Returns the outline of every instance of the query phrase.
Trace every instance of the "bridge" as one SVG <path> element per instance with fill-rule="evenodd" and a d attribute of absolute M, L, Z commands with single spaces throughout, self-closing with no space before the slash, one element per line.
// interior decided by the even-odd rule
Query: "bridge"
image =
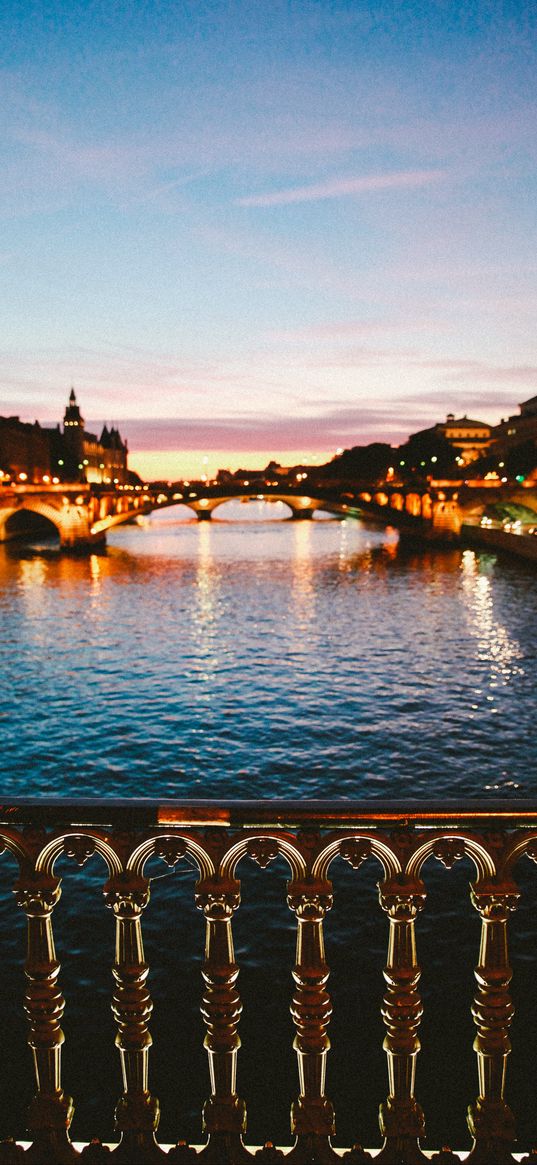
<path fill-rule="evenodd" d="M 0 542 L 15 538 L 31 538 L 55 531 L 59 536 L 61 548 L 67 550 L 87 550 L 105 541 L 108 530 L 152 512 L 181 504 L 189 508 L 199 521 L 209 521 L 217 508 L 232 500 L 279 502 L 287 505 L 291 519 L 310 520 L 317 510 L 342 518 L 355 517 L 392 525 L 421 540 L 457 543 L 463 523 L 479 524 L 482 515 L 492 507 L 509 505 L 511 509 L 534 513 L 537 524 L 537 483 L 519 484 L 477 481 L 473 482 L 431 481 L 419 484 L 398 482 L 358 483 L 352 488 L 312 484 L 308 493 L 303 483 L 250 482 L 246 480 L 220 484 L 195 482 L 167 487 L 151 484 L 108 486 L 83 483 L 64 483 L 45 485 L 10 484 L 0 488 Z"/>

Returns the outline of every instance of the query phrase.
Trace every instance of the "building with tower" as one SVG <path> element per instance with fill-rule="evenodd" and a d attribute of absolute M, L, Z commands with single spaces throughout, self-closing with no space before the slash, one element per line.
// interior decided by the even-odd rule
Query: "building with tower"
<path fill-rule="evenodd" d="M 48 428 L 21 422 L 18 416 L 0 418 L 0 471 L 2 479 L 26 481 L 30 484 L 52 481 L 74 481 L 113 485 L 124 484 L 130 480 L 127 463 L 128 449 L 117 428 L 104 425 L 100 437 L 87 431 L 74 391 L 72 387 L 61 427 Z"/>
<path fill-rule="evenodd" d="M 63 472 L 57 476 L 68 476 L 69 480 L 79 480 L 100 484 L 124 484 L 128 478 L 127 462 L 128 450 L 127 443 L 122 439 L 118 429 L 104 425 L 100 437 L 87 431 L 76 397 L 75 391 L 72 387 L 63 421 L 63 431 L 64 467 L 58 466 Z"/>

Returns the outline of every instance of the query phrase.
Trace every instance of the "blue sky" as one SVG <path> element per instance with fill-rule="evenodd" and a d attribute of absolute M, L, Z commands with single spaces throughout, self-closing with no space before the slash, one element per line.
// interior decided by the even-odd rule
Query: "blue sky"
<path fill-rule="evenodd" d="M 133 465 L 149 476 L 193 474 L 207 456 L 209 468 L 266 460 L 324 459 L 337 448 L 376 439 L 397 441 L 451 410 L 496 421 L 537 391 L 536 127 L 537 11 L 533 3 L 367 3 L 330 0 L 213 2 L 15 3 L 5 0 L 0 21 L 1 221 L 2 330 L 0 412 L 52 423 L 60 418 L 72 382 L 89 423 L 116 422 L 129 440 Z"/>

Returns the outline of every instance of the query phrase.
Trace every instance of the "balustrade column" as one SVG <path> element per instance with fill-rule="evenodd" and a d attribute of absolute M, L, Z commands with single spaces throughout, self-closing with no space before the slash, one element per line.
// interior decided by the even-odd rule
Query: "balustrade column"
<path fill-rule="evenodd" d="M 419 879 L 411 879 L 399 874 L 379 885 L 380 904 L 389 917 L 389 939 L 387 964 L 384 972 L 387 988 L 383 1003 L 382 1014 L 387 1030 L 383 1046 L 387 1054 L 389 1085 L 389 1093 L 386 1104 L 381 1105 L 379 1114 L 380 1126 L 385 1142 L 378 1159 L 384 1165 L 409 1165 L 426 1160 L 420 1149 L 418 1138 L 424 1134 L 424 1115 L 414 1096 L 416 1058 L 421 1046 L 417 1033 L 422 1015 L 421 999 L 417 990 L 421 972 L 416 958 L 415 920 L 425 901 L 425 887 Z"/>
<path fill-rule="evenodd" d="M 476 1163 L 493 1161 L 499 1165 L 512 1161 L 511 1148 L 515 1139 L 514 1117 L 504 1098 L 504 1092 L 507 1057 L 511 1049 L 509 1030 L 514 1011 L 509 990 L 512 973 L 508 958 L 507 925 L 510 913 L 516 909 L 519 892 L 514 884 L 489 882 L 475 885 L 471 891 L 472 903 L 481 916 L 481 939 L 478 965 L 475 970 L 477 986 L 472 1012 L 477 1031 L 474 1043 L 478 1065 L 479 1095 L 475 1104 L 468 1109 L 468 1124 L 475 1142 L 469 1159 Z"/>
<path fill-rule="evenodd" d="M 219 1165 L 234 1164 L 252 1158 L 242 1144 L 242 1135 L 246 1128 L 246 1106 L 236 1091 L 237 1053 L 241 1043 L 238 1028 L 242 1007 L 236 984 L 240 968 L 235 964 L 232 931 L 232 918 L 240 903 L 240 881 L 216 876 L 197 882 L 195 899 L 206 920 L 205 958 L 202 970 L 205 987 L 201 1010 L 207 1029 L 204 1045 L 208 1053 L 211 1093 L 203 1108 L 203 1125 L 210 1138 L 203 1154 L 204 1160 Z"/>
<path fill-rule="evenodd" d="M 49 1159 L 61 1162 L 73 1160 L 76 1155 L 70 1143 L 68 1133 L 74 1110 L 71 1098 L 65 1095 L 61 1086 L 61 1048 L 65 1038 L 61 1026 L 65 1003 L 57 982 L 60 966 L 56 958 L 52 926 L 52 912 L 61 895 L 60 879 L 50 874 L 30 872 L 21 874 L 14 887 L 17 903 L 26 913 L 28 926 L 27 955 L 25 970 L 27 981 L 25 1008 L 30 1028 L 28 1043 L 32 1049 L 36 1076 L 37 1092 L 30 1105 L 28 1116 L 28 1127 L 34 1143 L 28 1154 L 28 1161 L 41 1162 Z"/>
<path fill-rule="evenodd" d="M 141 926 L 141 915 L 149 900 L 149 883 L 147 879 L 131 872 L 125 872 L 112 878 L 105 885 L 104 890 L 106 905 L 113 910 L 116 923 L 115 962 L 113 968 L 115 984 L 112 1009 L 119 1028 L 115 1041 L 120 1053 L 124 1091 L 115 1110 L 116 1129 L 123 1135 L 115 1159 L 130 1163 L 152 1161 L 160 1158 L 161 1153 L 156 1144 L 155 1135 L 160 1116 L 158 1100 L 151 1095 L 148 1086 L 148 1060 L 152 1039 L 147 1026 L 152 1012 L 152 1002 L 146 984 L 149 968 L 145 962 Z"/>
<path fill-rule="evenodd" d="M 298 1162 L 314 1160 L 319 1163 L 337 1160 L 328 1139 L 335 1131 L 335 1118 L 332 1104 L 325 1095 L 326 1058 L 330 1045 L 327 1030 L 332 1012 L 330 997 L 326 989 L 329 973 L 325 958 L 323 931 L 323 919 L 333 903 L 331 882 L 311 877 L 289 882 L 287 902 L 297 919 L 296 964 L 292 974 L 296 985 L 290 1012 L 296 1025 L 296 1034 L 293 1046 L 297 1052 L 300 1093 L 291 1110 L 291 1129 L 298 1142 L 288 1159 Z"/>

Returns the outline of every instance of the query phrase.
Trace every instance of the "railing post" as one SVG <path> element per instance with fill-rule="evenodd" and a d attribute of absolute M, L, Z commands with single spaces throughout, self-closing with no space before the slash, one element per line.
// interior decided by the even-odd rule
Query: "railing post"
<path fill-rule="evenodd" d="M 145 962 L 141 926 L 141 915 L 149 900 L 149 884 L 148 879 L 128 871 L 110 878 L 104 887 L 106 905 L 113 910 L 116 922 L 115 960 L 113 968 L 115 983 L 112 1008 L 118 1027 L 115 1043 L 120 1053 L 124 1091 L 116 1107 L 115 1116 L 116 1128 L 121 1134 L 121 1142 L 114 1155 L 118 1161 L 143 1163 L 160 1159 L 162 1155 L 155 1141 L 155 1134 L 160 1117 L 158 1100 L 151 1096 L 148 1087 L 148 1057 L 152 1041 L 148 1026 L 152 1010 L 152 1002 L 146 984 L 149 967 Z"/>
<path fill-rule="evenodd" d="M 379 885 L 380 904 L 389 917 L 389 940 L 387 965 L 383 973 L 388 987 L 384 997 L 382 1013 L 387 1030 L 383 1046 L 387 1054 L 389 1085 L 389 1093 L 386 1103 L 381 1105 L 379 1115 L 380 1126 L 385 1142 L 378 1159 L 384 1165 L 412 1165 L 426 1160 L 419 1147 L 419 1139 L 424 1133 L 424 1115 L 414 1096 L 416 1058 L 421 1046 L 417 1034 L 422 1014 L 421 1000 L 417 989 L 421 973 L 416 957 L 415 920 L 425 901 L 426 894 L 423 882 L 397 874 Z"/>
<path fill-rule="evenodd" d="M 208 1143 L 202 1154 L 204 1161 L 221 1165 L 231 1165 L 252 1159 L 242 1143 L 242 1135 L 246 1128 L 246 1105 L 236 1092 L 237 1053 L 241 1043 L 238 1028 L 242 1007 L 236 984 L 240 968 L 235 964 L 232 931 L 232 918 L 240 903 L 240 882 L 234 879 L 215 876 L 201 880 L 196 885 L 195 902 L 206 918 L 205 958 L 202 970 L 205 987 L 201 1010 L 207 1029 L 204 1045 L 208 1053 L 211 1093 L 203 1108 L 203 1126 L 209 1137 Z"/>
<path fill-rule="evenodd" d="M 332 1012 L 330 997 L 326 989 L 329 973 L 324 951 L 323 920 L 333 903 L 331 882 L 310 876 L 304 879 L 291 881 L 288 885 L 288 905 L 297 917 L 296 965 L 292 973 L 296 986 L 291 1007 L 291 1012 L 296 1028 L 294 1047 L 297 1052 L 300 1094 L 291 1109 L 291 1130 L 298 1140 L 289 1157 L 292 1162 L 331 1162 L 337 1159 L 330 1143 L 330 1137 L 335 1131 L 334 1108 L 325 1095 L 326 1058 L 330 1045 L 327 1030 Z"/>
<path fill-rule="evenodd" d="M 26 912 L 28 927 L 27 960 L 25 966 L 27 984 L 25 1007 L 30 1027 L 28 1042 L 32 1049 L 36 1076 L 37 1092 L 30 1105 L 28 1116 L 28 1127 L 34 1143 L 28 1154 L 28 1162 L 40 1162 L 45 1161 L 69 1162 L 78 1157 L 69 1140 L 68 1132 L 74 1111 L 71 1098 L 65 1095 L 61 1086 L 61 1048 L 64 1041 L 64 1035 L 60 1025 L 65 1005 L 64 999 L 57 983 L 60 965 L 56 958 L 52 926 L 52 912 L 61 895 L 60 879 L 51 874 L 30 872 L 20 874 L 14 888 L 17 904 Z"/>
<path fill-rule="evenodd" d="M 477 986 L 472 1012 L 477 1031 L 474 1043 L 478 1064 L 479 1094 L 476 1103 L 468 1109 L 468 1125 L 475 1143 L 468 1159 L 477 1163 L 493 1161 L 499 1165 L 513 1161 L 511 1151 L 515 1138 L 515 1123 L 513 1114 L 504 1099 L 504 1092 L 507 1057 L 511 1049 L 509 1030 L 514 1012 L 509 990 L 512 973 L 508 957 L 507 924 L 510 913 L 515 910 L 520 895 L 517 886 L 509 883 L 480 882 L 471 888 L 471 900 L 481 918 L 481 939 L 478 965 L 475 970 Z"/>

